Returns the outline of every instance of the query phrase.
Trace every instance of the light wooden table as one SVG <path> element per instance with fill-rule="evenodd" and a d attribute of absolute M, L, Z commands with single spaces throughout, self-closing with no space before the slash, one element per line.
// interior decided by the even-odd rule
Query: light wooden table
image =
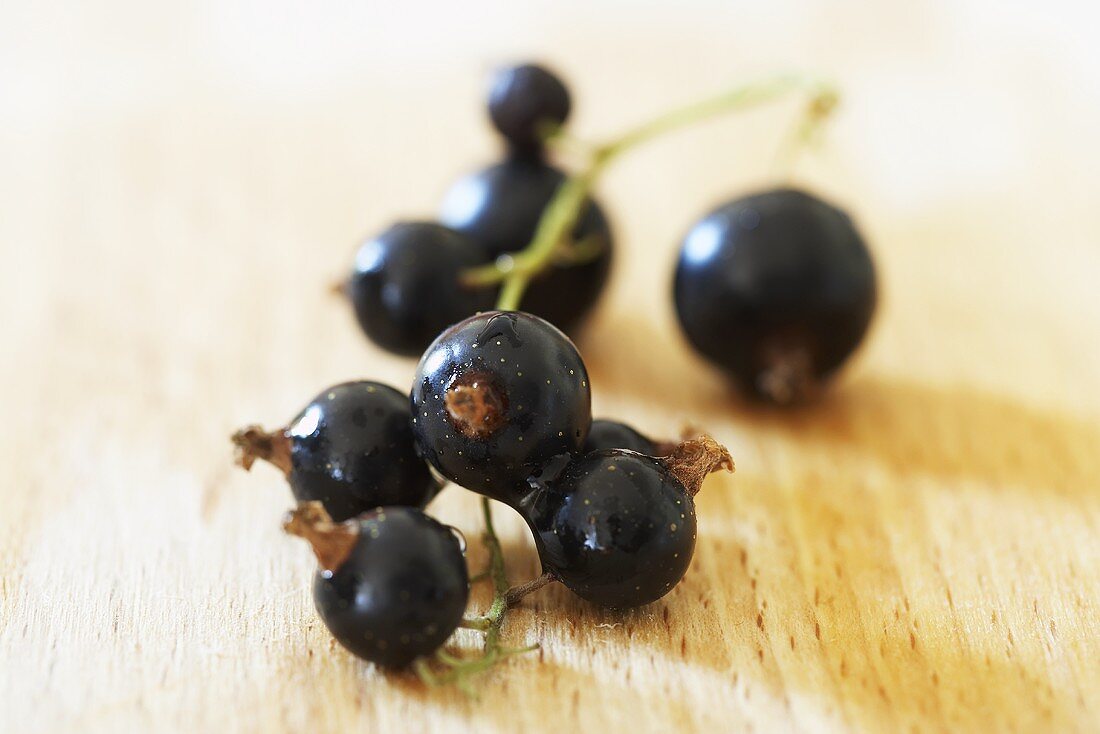
<path fill-rule="evenodd" d="M 5 3 L 0 11 L 0 317 L 3 492 L 0 507 L 0 731 L 618 731 L 927 730 L 1096 731 L 1100 724 L 1100 221 L 1096 214 L 1100 63 L 1083 10 L 991 8 L 979 2 L 698 3 L 657 8 L 628 3 L 453 4 L 420 12 L 347 3 Z M 741 403 L 683 346 L 666 295 L 676 245 L 692 220 L 721 199 L 766 183 L 771 153 L 796 107 L 793 102 L 661 140 L 615 168 L 599 187 L 622 248 L 612 287 L 583 343 L 598 410 L 660 435 L 692 420 L 731 445 L 739 472 L 710 480 L 701 495 L 699 549 L 687 579 L 664 601 L 624 616 L 596 611 L 558 588 L 541 592 L 509 619 L 507 638 L 543 647 L 483 678 L 479 702 L 382 674 L 335 648 L 310 607 L 311 556 L 277 527 L 289 495 L 273 470 L 235 471 L 226 436 L 242 422 L 281 423 L 326 384 L 364 376 L 406 386 L 414 365 L 368 346 L 325 286 L 348 265 L 355 240 L 399 217 L 430 216 L 449 180 L 495 155 L 479 104 L 482 75 L 494 61 L 530 55 L 552 59 L 574 83 L 578 134 L 596 136 L 757 73 L 801 67 L 833 76 L 846 96 L 824 149 L 801 164 L 796 179 L 850 208 L 874 245 L 885 294 L 869 345 L 825 402 L 798 412 L 770 412 Z M 520 522 L 498 510 L 513 579 L 534 575 L 537 562 Z M 452 488 L 432 508 L 440 518 L 477 533 L 476 501 Z"/>

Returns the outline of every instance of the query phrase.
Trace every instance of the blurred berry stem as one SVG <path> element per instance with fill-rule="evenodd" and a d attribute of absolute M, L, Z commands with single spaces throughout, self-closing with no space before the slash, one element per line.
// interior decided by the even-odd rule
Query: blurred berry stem
<path fill-rule="evenodd" d="M 778 77 L 737 87 L 717 96 L 660 115 L 613 140 L 591 149 L 586 167 L 563 182 L 543 212 L 532 240 L 525 249 L 515 254 L 503 256 L 493 263 L 467 270 L 462 279 L 469 285 L 501 285 L 496 308 L 502 310 L 517 310 L 529 281 L 551 263 L 562 247 L 571 245 L 571 235 L 583 210 L 590 190 L 603 171 L 621 155 L 659 136 L 719 115 L 751 108 L 783 97 L 795 92 L 804 92 L 810 99 L 803 119 L 797 126 L 794 137 L 801 141 L 807 141 L 836 104 L 838 97 L 835 89 L 820 80 L 794 75 Z M 547 141 L 552 145 L 558 136 Z"/>
<path fill-rule="evenodd" d="M 809 100 L 801 117 L 796 120 L 786 138 L 777 150 L 773 165 L 773 178 L 786 182 L 791 178 L 800 154 L 808 148 L 818 144 L 823 125 L 832 113 L 839 102 L 839 98 L 834 90 L 824 88 Z"/>
<path fill-rule="evenodd" d="M 469 682 L 471 677 L 490 668 L 497 663 L 511 656 L 535 650 L 539 645 L 516 648 L 505 647 L 501 643 L 500 636 L 508 608 L 516 604 L 526 595 L 553 581 L 552 577 L 545 574 L 530 582 L 514 587 L 510 585 L 506 574 L 503 552 L 492 521 L 491 502 L 488 498 L 482 498 L 482 510 L 485 527 L 483 540 L 489 555 L 488 569 L 485 573 L 493 585 L 493 599 L 485 616 L 463 619 L 461 627 L 473 629 L 486 633 L 481 656 L 468 659 L 458 658 L 441 649 L 436 652 L 435 662 L 443 668 L 443 672 L 436 672 L 428 660 L 422 659 L 415 664 L 415 672 L 425 684 L 433 687 L 453 684 L 468 695 L 476 697 L 476 693 Z"/>

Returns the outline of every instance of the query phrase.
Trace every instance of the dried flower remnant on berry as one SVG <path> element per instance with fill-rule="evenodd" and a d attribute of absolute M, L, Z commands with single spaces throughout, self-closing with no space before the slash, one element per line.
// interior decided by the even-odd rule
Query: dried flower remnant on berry
<path fill-rule="evenodd" d="M 695 438 L 687 440 L 676 446 L 670 454 L 662 459 L 671 473 L 684 487 L 692 497 L 698 493 L 706 476 L 721 469 L 732 473 L 735 469 L 733 460 L 727 449 L 711 437 L 705 434 Z"/>
<path fill-rule="evenodd" d="M 258 425 L 251 425 L 236 432 L 232 437 L 236 453 L 236 463 L 248 471 L 257 459 L 269 462 L 288 475 L 292 470 L 291 453 L 292 449 L 290 440 L 286 434 L 285 430 L 265 431 Z"/>
<path fill-rule="evenodd" d="M 499 387 L 491 374 L 480 370 L 459 375 L 447 389 L 444 400 L 447 412 L 456 429 L 469 438 L 486 438 L 498 430 L 505 422 L 507 406 L 506 395 Z"/>
<path fill-rule="evenodd" d="M 331 572 L 339 568 L 348 557 L 359 538 L 359 524 L 355 521 L 335 523 L 319 501 L 302 502 L 297 508 L 289 512 L 284 519 L 283 528 L 289 534 L 303 538 L 309 542 L 322 570 Z"/>
<path fill-rule="evenodd" d="M 319 500 L 333 519 L 343 521 L 379 506 L 396 505 L 423 507 L 440 490 L 425 463 L 416 455 L 407 396 L 388 385 L 370 381 L 354 381 L 331 386 L 314 397 L 287 426 L 268 432 L 257 426 L 249 426 L 233 435 L 238 463 L 248 470 L 258 459 L 271 463 L 284 473 L 297 502 Z"/>
<path fill-rule="evenodd" d="M 772 346 L 764 350 L 763 361 L 764 365 L 757 377 L 755 386 L 757 391 L 777 405 L 787 405 L 805 402 L 813 399 L 820 390 L 820 385 L 814 375 L 813 357 L 805 347 L 795 346 Z"/>

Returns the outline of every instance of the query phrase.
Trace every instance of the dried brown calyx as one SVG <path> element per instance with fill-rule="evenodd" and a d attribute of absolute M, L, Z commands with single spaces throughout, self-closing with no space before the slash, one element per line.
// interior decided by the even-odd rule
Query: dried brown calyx
<path fill-rule="evenodd" d="M 319 501 L 301 502 L 298 507 L 286 514 L 282 527 L 289 534 L 303 538 L 309 542 L 321 568 L 327 571 L 336 571 L 349 556 L 359 537 L 359 522 L 352 520 L 335 523 Z"/>
<path fill-rule="evenodd" d="M 472 371 L 456 377 L 448 387 L 444 396 L 445 408 L 452 423 L 459 432 L 468 438 L 477 439 L 487 438 L 505 424 L 507 407 L 506 395 L 492 374 L 484 371 Z"/>
<path fill-rule="evenodd" d="M 250 470 L 256 459 L 267 461 L 289 475 L 292 469 L 291 442 L 284 429 L 271 432 L 264 431 L 260 426 L 250 425 L 233 434 L 232 441 L 236 449 L 236 462 L 246 470 Z"/>
<path fill-rule="evenodd" d="M 330 294 L 335 296 L 346 297 L 348 296 L 348 290 L 350 286 L 349 280 L 344 279 L 339 280 L 335 280 L 331 282 L 328 289 Z"/>
<path fill-rule="evenodd" d="M 698 493 L 705 478 L 711 473 L 723 469 L 732 473 L 735 467 L 731 456 L 726 448 L 708 435 L 705 434 L 682 442 L 675 447 L 670 454 L 662 459 L 673 476 L 682 484 L 689 494 L 693 496 Z"/>
<path fill-rule="evenodd" d="M 815 374 L 812 356 L 805 348 L 778 345 L 767 349 L 765 357 L 765 367 L 757 374 L 755 387 L 758 393 L 777 405 L 789 405 L 806 402 L 815 396 L 819 388 L 818 381 Z"/>

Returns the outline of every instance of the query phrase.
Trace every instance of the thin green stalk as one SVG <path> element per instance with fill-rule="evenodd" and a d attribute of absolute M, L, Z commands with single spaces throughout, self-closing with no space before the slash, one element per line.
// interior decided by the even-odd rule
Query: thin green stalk
<path fill-rule="evenodd" d="M 777 99 L 794 91 L 805 90 L 818 94 L 830 89 L 820 81 L 796 75 L 784 75 L 767 80 L 743 85 L 718 95 L 663 114 L 629 131 L 597 152 L 597 156 L 608 158 L 615 157 L 649 140 L 679 128 L 688 126 L 721 114 L 745 109 Z"/>
<path fill-rule="evenodd" d="M 507 268 L 503 269 L 496 263 L 467 271 L 464 278 L 467 283 L 475 285 L 503 284 L 496 306 L 501 310 L 517 310 L 528 281 L 551 261 L 560 245 L 574 228 L 584 206 L 591 184 L 591 178 L 603 168 L 595 163 L 588 172 L 567 178 L 560 186 L 541 216 L 531 243 L 522 251 L 511 257 Z"/>
<path fill-rule="evenodd" d="M 508 608 L 516 604 L 529 593 L 549 583 L 552 579 L 546 574 L 531 582 L 514 587 L 510 585 L 506 573 L 503 551 L 492 521 L 491 502 L 488 498 L 482 498 L 482 510 L 484 525 L 483 541 L 489 554 L 489 563 L 486 573 L 493 585 L 493 600 L 485 616 L 464 619 L 460 626 L 485 632 L 485 636 L 481 656 L 469 659 L 458 658 L 441 649 L 437 651 L 435 657 L 436 663 L 444 668 L 444 672 L 436 672 L 428 661 L 421 659 L 414 666 L 414 671 L 426 685 L 433 687 L 454 684 L 469 695 L 475 695 L 469 682 L 470 678 L 492 667 L 497 663 L 509 657 L 538 649 L 538 645 L 518 648 L 507 648 L 500 643 L 501 632 Z"/>
<path fill-rule="evenodd" d="M 571 235 L 583 210 L 592 186 L 607 167 L 625 153 L 661 135 L 721 114 L 745 109 L 777 99 L 795 91 L 806 91 L 812 95 L 808 116 L 814 124 L 826 115 L 836 101 L 836 92 L 818 80 L 792 75 L 744 85 L 717 96 L 668 112 L 630 130 L 616 139 L 594 149 L 586 169 L 568 178 L 562 183 L 542 214 L 532 240 L 524 250 L 487 265 L 465 271 L 463 279 L 466 284 L 480 286 L 501 285 L 496 308 L 502 310 L 517 310 L 526 288 L 532 278 L 551 264 L 556 253 L 571 241 Z"/>
<path fill-rule="evenodd" d="M 776 152 L 773 164 L 773 177 L 784 181 L 790 178 L 794 170 L 800 154 L 815 143 L 823 125 L 835 108 L 839 101 L 837 95 L 828 89 L 824 89 L 809 101 L 802 116 L 797 120 Z"/>

